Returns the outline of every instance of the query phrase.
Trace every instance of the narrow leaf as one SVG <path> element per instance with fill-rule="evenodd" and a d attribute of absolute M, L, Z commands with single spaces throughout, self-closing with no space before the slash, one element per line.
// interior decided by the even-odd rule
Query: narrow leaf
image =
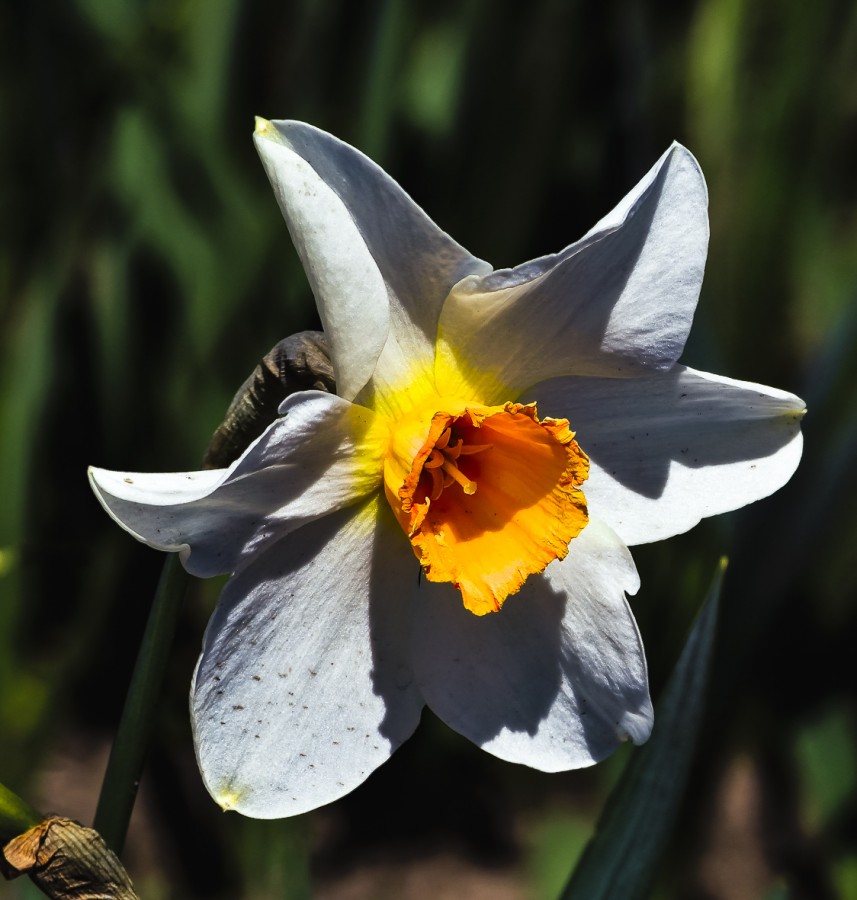
<path fill-rule="evenodd" d="M 608 801 L 594 836 L 588 845 L 562 896 L 562 900 L 596 900 L 621 897 L 625 900 L 647 897 L 656 866 L 670 835 L 683 794 L 697 740 L 710 668 L 720 591 L 727 562 L 724 558 L 719 564 L 704 607 L 699 615 L 658 705 L 653 734 L 648 743 L 636 752 Z"/>
<path fill-rule="evenodd" d="M 41 815 L 37 812 L 25 801 L 2 784 L 0 784 L 0 845 L 21 834 L 37 824 L 41 819 Z"/>
<path fill-rule="evenodd" d="M 189 576 L 181 566 L 177 554 L 170 554 L 166 558 L 140 648 L 116 736 L 108 762 L 95 815 L 94 826 L 111 850 L 121 853 L 124 844 L 149 742 L 159 708 L 162 686 Z"/>

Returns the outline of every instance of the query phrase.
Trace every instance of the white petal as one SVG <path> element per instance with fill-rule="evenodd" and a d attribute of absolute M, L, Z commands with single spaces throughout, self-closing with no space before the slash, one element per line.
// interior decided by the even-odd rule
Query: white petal
<path fill-rule="evenodd" d="M 781 390 L 678 367 L 670 372 L 637 379 L 564 378 L 538 385 L 532 393 L 542 415 L 568 418 L 591 462 L 589 479 L 583 486 L 591 515 L 607 522 L 630 545 L 660 540 L 690 529 L 702 518 L 738 508 L 773 493 L 789 480 L 803 452 L 800 423 L 805 404 L 798 397 Z"/>
<path fill-rule="evenodd" d="M 228 583 L 206 633 L 202 656 L 195 674 L 191 703 L 199 765 L 208 789 L 221 806 L 261 819 L 295 815 L 332 801 L 358 786 L 415 730 L 423 704 L 414 683 L 407 655 L 407 597 L 417 570 L 412 553 L 382 499 L 375 499 L 354 510 L 345 510 L 303 528 L 268 550 Z"/>
<path fill-rule="evenodd" d="M 552 562 L 543 575 L 530 578 L 519 593 L 508 598 L 499 613 L 476 617 L 464 609 L 455 590 L 422 590 L 416 598 L 414 638 L 414 669 L 425 701 L 448 725 L 496 756 L 546 771 L 560 771 L 589 765 L 608 755 L 627 736 L 637 743 L 647 740 L 653 720 L 643 648 L 624 594 L 636 592 L 640 583 L 628 550 L 607 527 L 592 521 L 571 544 L 566 560 Z"/>
<path fill-rule="evenodd" d="M 469 277 L 456 286 L 444 307 L 440 322 L 439 377 L 449 380 L 443 387 L 452 394 L 469 387 L 487 402 L 499 402 L 544 379 L 567 374 L 618 376 L 670 368 L 680 355 L 689 331 L 702 280 L 708 240 L 707 191 L 698 163 L 685 148 L 674 144 L 626 199 L 588 235 L 560 253 L 484 277 Z"/>
<path fill-rule="evenodd" d="M 287 399 L 280 408 L 285 417 L 275 421 L 229 469 L 186 473 L 152 474 L 114 472 L 92 468 L 89 473 L 91 484 L 100 502 L 116 522 L 144 543 L 161 550 L 178 551 L 187 570 L 202 577 L 233 571 L 247 558 L 298 526 L 352 503 L 378 487 L 381 477 L 383 448 L 373 412 L 329 394 L 304 391 Z"/>
<path fill-rule="evenodd" d="M 452 285 L 468 274 L 490 272 L 490 266 L 476 259 L 440 230 L 397 184 L 362 153 L 326 133 L 299 122 L 260 120 L 254 140 L 315 294 L 324 328 L 331 343 L 338 394 L 353 400 L 375 372 L 379 384 L 396 383 L 416 367 L 431 372 L 440 308 Z"/>

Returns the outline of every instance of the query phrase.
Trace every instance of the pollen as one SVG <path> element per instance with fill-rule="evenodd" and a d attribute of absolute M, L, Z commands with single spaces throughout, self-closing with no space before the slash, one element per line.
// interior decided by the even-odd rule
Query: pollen
<path fill-rule="evenodd" d="M 448 408 L 399 422 L 385 466 L 385 488 L 390 503 L 429 580 L 451 582 L 461 593 L 465 607 L 479 615 L 499 610 L 507 596 L 518 591 L 529 576 L 539 574 L 552 561 L 566 556 L 569 543 L 588 523 L 586 503 L 581 486 L 588 474 L 588 459 L 579 447 L 567 420 L 538 419 L 535 405 L 511 403 L 495 407 L 450 404 Z"/>

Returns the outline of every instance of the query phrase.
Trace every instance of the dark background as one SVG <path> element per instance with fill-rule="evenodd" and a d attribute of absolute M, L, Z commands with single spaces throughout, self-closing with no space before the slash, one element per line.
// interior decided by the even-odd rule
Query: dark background
<path fill-rule="evenodd" d="M 634 550 L 644 585 L 633 605 L 646 644 L 655 699 L 675 662 L 720 554 L 730 555 L 713 682 L 697 764 L 655 894 L 660 898 L 857 897 L 857 761 L 853 678 L 857 623 L 857 388 L 857 5 L 845 2 L 702 0 L 687 3 L 397 0 L 18 2 L 0 4 L 0 779 L 40 808 L 91 821 L 103 768 L 162 560 L 112 525 L 87 489 L 85 466 L 150 471 L 194 469 L 233 392 L 278 338 L 317 324 L 312 299 L 251 141 L 253 116 L 305 119 L 356 145 L 382 164 L 446 231 L 498 268 L 558 250 L 581 235 L 630 189 L 674 138 L 695 152 L 710 184 L 712 240 L 701 304 L 683 362 L 797 392 L 809 402 L 804 460 L 793 481 L 773 498 L 665 543 Z M 217 584 L 199 583 L 184 614 L 126 858 L 144 898 L 303 897 L 302 849 L 310 848 L 314 896 L 553 898 L 587 839 L 629 752 L 588 771 L 550 777 L 493 760 L 427 716 L 416 737 L 354 794 L 298 821 L 255 822 L 221 814 L 201 787 L 192 754 L 185 695 Z M 25 896 L 25 888 L 0 884 L 0 896 Z"/>

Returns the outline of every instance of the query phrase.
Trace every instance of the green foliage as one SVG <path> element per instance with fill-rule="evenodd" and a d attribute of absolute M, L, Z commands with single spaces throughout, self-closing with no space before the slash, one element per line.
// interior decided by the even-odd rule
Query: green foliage
<path fill-rule="evenodd" d="M 671 834 L 696 748 L 710 676 L 710 666 L 717 624 L 717 614 L 726 563 L 723 559 L 715 576 L 706 601 L 656 709 L 657 727 L 648 743 L 636 752 L 617 787 L 611 792 L 607 807 L 598 823 L 596 834 L 586 848 L 562 896 L 562 900 L 599 900 L 620 897 L 630 900 L 648 897 L 655 871 Z"/>
<path fill-rule="evenodd" d="M 22 834 L 41 821 L 40 815 L 22 799 L 0 783 L 0 844 L 4 844 L 13 838 Z"/>

